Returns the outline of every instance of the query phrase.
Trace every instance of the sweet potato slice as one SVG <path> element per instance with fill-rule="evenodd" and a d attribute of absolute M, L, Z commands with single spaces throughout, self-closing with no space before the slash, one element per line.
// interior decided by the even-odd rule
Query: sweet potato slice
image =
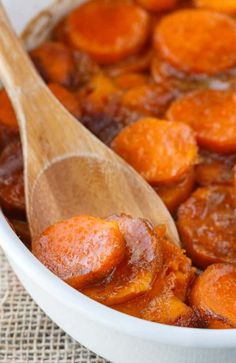
<path fill-rule="evenodd" d="M 90 216 L 82 215 L 58 223 L 48 228 L 38 237 L 32 241 L 32 251 L 38 259 L 54 273 L 74 288 L 80 289 L 86 285 L 98 281 L 110 274 L 113 269 L 121 262 L 124 257 L 125 251 L 125 245 L 123 237 L 116 222 L 112 221 L 107 221 Z"/>
<path fill-rule="evenodd" d="M 199 157 L 200 163 L 196 165 L 195 169 L 196 181 L 200 186 L 206 186 L 214 184 L 227 185 L 232 185 L 234 177 L 233 168 L 236 163 L 236 154 L 227 155 L 223 155 L 214 153 L 204 150 L 200 150 Z"/>
<path fill-rule="evenodd" d="M 197 148 L 193 132 L 188 126 L 182 123 L 162 121 L 154 118 L 144 118 L 122 130 L 112 142 L 112 146 L 115 151 L 131 165 L 149 182 L 153 184 L 162 183 L 169 183 L 180 180 L 185 173 L 191 170 L 193 164 L 195 163 L 197 155 Z"/>
<path fill-rule="evenodd" d="M 24 192 L 23 169 L 23 162 L 22 155 L 21 146 L 19 141 L 14 141 L 5 147 L 0 157 L 0 204 L 4 211 L 8 215 L 15 217 L 21 217 L 25 215 L 25 196 Z"/>
<path fill-rule="evenodd" d="M 49 83 L 48 86 L 51 91 L 60 102 L 74 117 L 79 118 L 81 115 L 81 109 L 79 100 L 77 96 L 59 84 L 55 83 Z"/>
<path fill-rule="evenodd" d="M 76 66 L 74 56 L 72 50 L 62 43 L 58 42 L 45 42 L 40 46 L 29 53 L 36 67 L 41 75 L 47 83 L 52 82 L 58 83 L 66 87 L 74 87 L 77 83 L 77 79 Z"/>
<path fill-rule="evenodd" d="M 183 302 L 171 294 L 164 293 L 152 300 L 149 304 L 142 312 L 141 316 L 143 319 L 165 324 L 170 325 L 183 326 L 187 327 L 191 327 L 196 326 L 197 318 L 192 308 L 188 306 Z"/>
<path fill-rule="evenodd" d="M 179 1 L 180 0 L 136 0 L 137 3 L 144 8 L 150 11 L 159 12 L 159 11 L 170 10 L 176 7 Z"/>
<path fill-rule="evenodd" d="M 213 263 L 221 262 L 236 263 L 236 250 L 235 246 L 236 240 L 236 219 L 235 206 L 233 187 L 223 186 L 211 186 L 197 189 L 187 201 L 180 206 L 178 213 L 177 225 L 183 245 L 194 264 L 198 267 L 202 269 Z"/>
<path fill-rule="evenodd" d="M 185 256 L 184 251 L 164 238 L 158 227 L 157 232 L 161 239 L 161 243 L 163 255 L 163 269 L 158 273 L 151 290 L 143 295 L 127 302 L 114 306 L 114 308 L 124 313 L 148 320 L 171 325 L 188 326 L 198 326 L 199 324 L 197 317 L 191 308 L 185 304 L 185 302 L 188 290 L 192 281 L 195 276 L 195 271 L 191 266 L 191 261 Z"/>
<path fill-rule="evenodd" d="M 69 15 L 66 21 L 68 39 L 75 48 L 85 51 L 93 57 L 99 64 L 112 64 L 140 51 L 145 43 L 149 33 L 149 17 L 146 11 L 134 4 L 122 1 L 104 0 L 92 0 L 80 6 Z"/>
<path fill-rule="evenodd" d="M 173 95 L 170 90 L 158 85 L 152 84 L 145 84 L 132 88 L 125 93 L 122 99 L 122 104 L 127 108 L 133 111 L 139 112 L 141 114 L 146 116 L 157 117 L 161 116 L 166 110 L 173 98 Z"/>
<path fill-rule="evenodd" d="M 184 175 L 182 180 L 176 183 L 174 183 L 169 185 L 161 186 L 163 185 L 157 186 L 153 186 L 155 190 L 163 201 L 170 212 L 170 213 L 174 214 L 177 210 L 181 203 L 182 203 L 187 200 L 190 196 L 194 188 L 195 182 L 195 175 L 194 170 L 192 170 L 185 175 Z"/>
<path fill-rule="evenodd" d="M 4 124 L 6 126 L 15 130 L 18 130 L 18 122 L 16 117 L 15 112 L 13 108 L 10 100 L 5 90 L 1 90 L 0 93 L 0 123 Z"/>
<path fill-rule="evenodd" d="M 156 28 L 154 35 L 154 44 L 155 48 L 162 58 L 178 69 L 188 73 L 206 74 L 211 75 L 222 72 L 231 67 L 235 66 L 236 62 L 236 25 L 235 21 L 226 15 L 202 9 L 185 9 L 173 13 L 163 18 Z M 186 39 L 191 39 L 191 41 L 186 41 Z"/>
<path fill-rule="evenodd" d="M 146 74 L 149 70 L 153 53 L 152 49 L 148 48 L 143 50 L 138 54 L 131 56 L 124 60 L 120 62 L 111 65 L 103 68 L 105 71 L 109 76 L 114 77 L 135 72 L 146 72 Z"/>
<path fill-rule="evenodd" d="M 129 300 L 143 294 L 151 289 L 152 285 L 157 273 L 161 270 L 162 264 L 162 253 L 159 238 L 151 226 L 146 222 L 138 218 L 133 218 L 123 215 L 119 217 L 114 216 L 109 217 L 109 220 L 117 222 L 126 242 L 126 256 L 123 262 L 119 265 L 108 279 L 96 286 L 84 289 L 83 292 L 90 297 L 106 305 L 115 305 Z"/>
<path fill-rule="evenodd" d="M 236 117 L 235 113 L 236 101 L 236 92 L 232 90 L 221 91 L 217 90 L 199 90 L 190 93 L 174 101 L 167 112 L 167 118 L 172 121 L 179 121 L 187 123 L 189 125 L 195 130 L 197 139 L 199 145 L 206 149 L 221 153 L 232 153 L 236 151 Z"/>
<path fill-rule="evenodd" d="M 112 79 L 103 74 L 100 73 L 91 78 L 91 79 L 79 93 L 78 96 L 81 105 L 82 115 L 80 120 L 87 128 L 104 142 L 109 144 L 116 134 L 124 127 L 123 122 L 123 117 L 120 117 L 121 107 L 121 100 L 122 92 L 115 84 Z"/>
<path fill-rule="evenodd" d="M 226 264 L 220 263 L 209 266 L 196 280 L 190 296 L 190 303 L 198 312 L 208 328 L 236 328 L 236 308 L 235 304 L 236 296 L 236 266 L 231 264 Z"/>
<path fill-rule="evenodd" d="M 114 83 L 120 88 L 126 90 L 133 89 L 131 88 L 142 86 L 147 84 L 149 79 L 148 80 L 148 76 L 142 73 L 125 73 L 113 78 Z"/>
<path fill-rule="evenodd" d="M 236 12 L 236 4 L 235 0 L 194 0 L 194 5 L 197 7 L 202 8 L 206 8 L 208 9 L 226 13 L 231 14 L 235 14 Z"/>

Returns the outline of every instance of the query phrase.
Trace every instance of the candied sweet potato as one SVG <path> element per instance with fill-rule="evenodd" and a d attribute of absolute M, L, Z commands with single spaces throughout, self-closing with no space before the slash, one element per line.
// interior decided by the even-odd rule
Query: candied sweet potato
<path fill-rule="evenodd" d="M 156 28 L 154 34 L 154 44 L 155 48 L 162 58 L 178 69 L 188 73 L 204 74 L 213 75 L 224 71 L 236 65 L 236 25 L 235 21 L 226 15 L 202 9 L 184 9 L 172 13 L 163 18 Z M 191 41 L 186 41 L 186 39 L 191 39 Z"/>
<path fill-rule="evenodd" d="M 36 67 L 43 78 L 47 83 L 52 82 L 58 83 L 66 87 L 73 88 L 77 82 L 77 71 L 75 62 L 74 55 L 71 49 L 64 44 L 59 42 L 45 42 L 37 48 L 31 51 L 30 55 Z"/>
<path fill-rule="evenodd" d="M 150 11 L 158 12 L 161 11 L 170 10 L 176 7 L 179 1 L 180 0 L 136 0 L 137 3 L 144 8 Z"/>
<path fill-rule="evenodd" d="M 80 120 L 86 127 L 104 142 L 108 144 L 113 138 L 123 127 L 123 119 L 120 115 L 121 97 L 121 91 L 110 78 L 103 74 L 100 73 L 91 78 L 91 79 L 79 93 L 78 96 L 81 106 L 82 116 Z"/>
<path fill-rule="evenodd" d="M 103 0 L 93 0 L 83 4 L 73 11 L 68 17 L 66 21 L 67 31 L 67 35 L 70 42 L 75 48 L 85 51 L 93 57 L 99 64 L 112 64 L 140 51 L 145 43 L 149 34 L 149 17 L 147 12 L 133 3 L 121 1 Z"/>
<path fill-rule="evenodd" d="M 125 73 L 113 78 L 114 83 L 120 88 L 126 90 L 133 89 L 131 88 L 142 86 L 147 84 L 149 80 L 147 75 L 142 73 Z"/>
<path fill-rule="evenodd" d="M 1 90 L 0 93 L 0 123 L 1 123 L 10 128 L 14 130 L 18 130 L 18 123 L 15 112 L 13 108 L 10 100 L 5 90 Z"/>
<path fill-rule="evenodd" d="M 185 249 L 195 265 L 202 269 L 206 268 L 208 265 L 219 262 L 236 263 L 236 252 L 235 248 L 236 236 L 236 219 L 234 194 L 233 187 L 227 186 L 211 186 L 197 189 L 187 201 L 181 205 L 178 211 L 178 215 L 177 224 L 181 240 Z"/>
<path fill-rule="evenodd" d="M 1 206 L 5 212 L 9 215 L 16 217 L 21 217 L 25 215 L 25 196 L 24 191 L 23 168 L 23 163 L 21 146 L 19 141 L 14 141 L 7 145 L 4 149 L 0 157 L 0 202 Z"/>
<path fill-rule="evenodd" d="M 107 221 L 90 216 L 82 215 L 65 221 L 59 222 L 54 225 L 49 227 L 39 236 L 32 241 L 32 251 L 38 259 L 54 273 L 70 285 L 75 288 L 79 289 L 89 284 L 100 280 L 109 274 L 121 262 L 124 257 L 125 251 L 125 244 L 124 239 L 118 225 L 115 221 Z"/>
<path fill-rule="evenodd" d="M 142 219 L 136 218 L 132 218 L 123 214 L 122 216 L 113 216 L 109 217 L 109 221 L 115 221 L 118 223 L 120 230 L 124 237 L 126 244 L 126 255 L 124 260 L 116 268 L 108 279 L 94 286 L 84 289 L 83 292 L 90 297 L 106 305 L 115 305 L 129 300 L 143 294 L 151 289 L 152 285 L 157 273 L 162 269 L 162 253 L 160 244 L 160 240 L 151 225 Z"/>
<path fill-rule="evenodd" d="M 169 122 L 163 121 L 153 118 L 144 118 L 123 129 L 112 142 L 113 149 L 131 165 L 149 182 L 153 184 L 162 183 L 169 183 L 179 181 L 186 172 L 190 171 L 197 158 L 197 148 L 194 135 L 192 131 L 187 125 L 177 122 Z"/>
<path fill-rule="evenodd" d="M 226 13 L 231 14 L 235 14 L 236 12 L 236 4 L 235 0 L 194 0 L 194 5 L 197 7 L 202 8 L 206 8 L 208 9 Z"/>
<path fill-rule="evenodd" d="M 51 91 L 60 102 L 75 118 L 79 118 L 81 115 L 81 110 L 79 98 L 73 93 L 68 90 L 59 84 L 55 83 L 49 83 L 48 86 Z"/>
<path fill-rule="evenodd" d="M 157 186 L 153 186 L 155 190 L 163 201 L 170 212 L 170 213 L 174 214 L 177 210 L 181 203 L 182 203 L 187 200 L 190 196 L 194 188 L 195 184 L 195 174 L 194 170 L 192 170 L 183 176 L 182 180 L 176 183 L 171 184 L 162 186 L 162 185 Z"/>
<path fill-rule="evenodd" d="M 106 67 L 104 67 L 105 72 L 111 77 L 115 77 L 129 73 L 138 72 L 148 72 L 151 62 L 153 52 L 152 49 L 148 48 L 143 50 L 140 53 L 130 56 L 124 60 Z"/>
<path fill-rule="evenodd" d="M 122 304 L 114 306 L 114 308 L 124 313 L 148 320 L 171 325 L 188 326 L 198 326 L 199 324 L 197 317 L 193 310 L 185 304 L 185 302 L 189 288 L 195 276 L 195 270 L 191 266 L 191 260 L 185 256 L 184 251 L 163 237 L 163 233 L 159 234 L 159 227 L 157 232 L 160 236 L 163 255 L 163 268 L 157 275 L 151 290 L 145 294 Z"/>
<path fill-rule="evenodd" d="M 233 168 L 236 163 L 236 154 L 227 155 L 223 155 L 214 153 L 204 150 L 200 150 L 199 156 L 200 162 L 196 165 L 195 169 L 196 181 L 200 186 L 206 186 L 214 184 L 227 185 L 233 185 Z"/>
<path fill-rule="evenodd" d="M 144 84 L 130 89 L 125 93 L 122 99 L 122 104 L 127 108 L 133 111 L 139 112 L 141 114 L 146 116 L 157 117 L 161 116 L 166 110 L 173 98 L 173 95 L 170 90 L 158 85 L 152 84 Z"/>
<path fill-rule="evenodd" d="M 235 288 L 236 284 L 236 265 L 228 264 L 218 263 L 220 264 L 214 264 L 208 267 L 195 281 L 190 297 L 191 306 L 197 311 L 208 328 L 218 329 L 221 328 L 236 328 L 236 305 L 235 307 L 236 292 Z"/>
<path fill-rule="evenodd" d="M 199 145 L 206 149 L 221 153 L 232 153 L 236 151 L 236 117 L 235 113 L 236 101 L 236 92 L 233 90 L 198 90 L 183 96 L 172 103 L 167 113 L 167 118 L 172 121 L 180 121 L 188 124 L 195 130 L 197 139 Z"/>

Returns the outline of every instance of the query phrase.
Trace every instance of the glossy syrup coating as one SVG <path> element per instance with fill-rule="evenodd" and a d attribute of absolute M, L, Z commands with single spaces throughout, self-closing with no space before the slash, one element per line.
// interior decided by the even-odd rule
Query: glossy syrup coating
<path fill-rule="evenodd" d="M 236 265 L 228 264 L 218 263 L 220 264 L 214 264 L 208 267 L 196 280 L 190 295 L 190 301 L 191 305 L 199 314 L 206 325 L 206 327 L 214 329 L 236 328 L 236 308 L 235 304 L 236 294 Z"/>
<path fill-rule="evenodd" d="M 132 218 L 125 215 L 113 216 L 109 217 L 109 221 L 116 221 L 124 238 L 126 245 L 126 252 L 125 259 L 116 268 L 108 278 L 96 286 L 92 286 L 83 290 L 83 293 L 96 300 L 106 305 L 115 305 L 129 300 L 141 295 L 150 290 L 157 274 L 162 269 L 162 252 L 160 244 L 160 240 L 151 225 L 147 222 L 138 218 Z"/>
<path fill-rule="evenodd" d="M 5 147 L 0 157 L 0 203 L 5 213 L 10 216 L 25 217 L 25 196 L 24 191 L 23 168 L 23 161 L 22 154 L 21 145 L 19 141 L 12 141 L 9 145 Z"/>
<path fill-rule="evenodd" d="M 235 90 L 197 90 L 183 96 L 172 103 L 167 113 L 167 118 L 172 121 L 180 121 L 189 125 L 194 129 L 199 145 L 206 149 L 220 153 L 232 153 L 236 151 L 236 116 L 235 112 L 236 102 L 236 94 Z"/>
<path fill-rule="evenodd" d="M 186 250 L 188 255 L 196 266 L 202 269 L 213 263 L 222 262 L 236 263 L 236 217 L 235 200 L 233 187 L 227 186 L 211 186 L 197 189 L 187 201 L 181 205 L 178 211 L 177 225 L 183 245 Z"/>
<path fill-rule="evenodd" d="M 137 53 L 141 50 L 145 43 L 149 34 L 149 16 L 147 12 L 133 3 L 124 1 L 100 0 L 93 0 L 85 3 L 73 11 L 68 17 L 66 21 L 67 33 L 68 38 L 73 47 L 85 51 L 93 57 L 99 64 L 110 64 L 124 59 L 130 55 Z"/>
<path fill-rule="evenodd" d="M 191 129 L 185 124 L 178 122 L 168 122 L 152 118 L 144 118 L 123 129 L 113 141 L 112 146 L 115 152 L 127 161 L 131 165 L 149 182 L 153 184 L 162 183 L 170 183 L 175 181 L 179 181 L 186 172 L 190 171 L 197 158 L 197 147 L 194 135 Z"/>
<path fill-rule="evenodd" d="M 112 221 L 107 221 L 90 216 L 82 215 L 58 223 L 46 229 L 42 234 L 32 241 L 32 251 L 37 258 L 54 273 L 70 285 L 78 289 L 91 283 L 98 281 L 109 274 L 123 259 L 125 252 L 125 243 L 117 223 Z"/>
<path fill-rule="evenodd" d="M 188 73 L 206 74 L 210 75 L 219 73 L 228 69 L 236 65 L 236 25 L 235 21 L 226 15 L 206 10 L 184 9 L 172 13 L 163 18 L 156 28 L 154 35 L 154 45 L 157 52 L 162 58 L 178 69 Z M 192 41 L 185 41 L 190 38 Z"/>

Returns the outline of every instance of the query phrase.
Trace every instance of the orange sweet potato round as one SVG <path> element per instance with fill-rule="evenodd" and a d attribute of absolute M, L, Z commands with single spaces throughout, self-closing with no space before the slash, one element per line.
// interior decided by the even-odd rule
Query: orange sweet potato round
<path fill-rule="evenodd" d="M 153 50 L 149 48 L 141 51 L 140 53 L 130 56 L 122 61 L 114 63 L 114 64 L 104 67 L 105 72 L 111 77 L 115 77 L 126 74 L 126 73 L 141 72 L 148 72 L 151 62 Z"/>
<path fill-rule="evenodd" d="M 193 307 L 197 311 L 208 328 L 236 328 L 236 308 L 235 304 L 236 296 L 236 265 L 228 264 L 218 263 L 210 266 L 196 279 L 190 297 L 190 302 Z"/>
<path fill-rule="evenodd" d="M 177 4 L 180 1 L 178 0 L 136 0 L 139 5 L 150 11 L 155 11 L 155 12 L 167 10 L 173 9 Z"/>
<path fill-rule="evenodd" d="M 214 263 L 221 262 L 236 263 L 236 252 L 235 248 L 236 236 L 236 216 L 234 204 L 234 198 L 233 187 L 225 186 L 211 186 L 197 189 L 187 201 L 180 206 L 178 213 L 177 225 L 183 245 L 194 264 L 198 267 L 203 269 L 209 265 Z"/>
<path fill-rule="evenodd" d="M 18 122 L 16 117 L 15 112 L 13 108 L 10 100 L 5 90 L 1 90 L 3 91 L 0 91 L 0 123 L 4 124 L 6 126 L 15 130 L 18 130 Z"/>
<path fill-rule="evenodd" d="M 136 5 L 129 2 L 108 0 L 92 0 L 80 6 L 69 15 L 66 21 L 68 39 L 74 47 L 87 52 L 99 63 L 104 64 L 112 64 L 140 51 L 147 39 L 149 32 L 149 17 L 147 12 Z"/>
<path fill-rule="evenodd" d="M 153 118 L 144 118 L 123 129 L 116 137 L 113 141 L 112 146 L 115 151 L 131 165 L 149 182 L 153 184 L 162 183 L 170 183 L 175 181 L 179 181 L 186 172 L 190 171 L 192 166 L 195 162 L 197 157 L 197 148 L 194 135 L 191 129 L 185 124 L 177 122 L 169 122 L 163 121 Z"/>
<path fill-rule="evenodd" d="M 224 71 L 229 68 L 235 66 L 236 62 L 236 25 L 235 21 L 226 15 L 202 9 L 184 9 L 173 13 L 163 18 L 156 28 L 154 35 L 154 44 L 155 48 L 162 58 L 178 69 L 188 73 L 207 74 L 211 75 Z M 190 38 L 192 41 L 185 41 Z"/>
<path fill-rule="evenodd" d="M 235 0 L 194 0 L 194 5 L 197 7 L 202 8 L 206 8 L 208 9 L 217 11 L 231 14 L 235 14 L 236 12 L 236 4 Z"/>
<path fill-rule="evenodd" d="M 62 43 L 58 42 L 45 42 L 37 48 L 31 51 L 30 55 L 35 65 L 39 72 L 46 82 L 53 82 L 58 83 L 66 87 L 73 87 L 77 82 L 76 66 L 74 56 L 72 50 Z"/>
<path fill-rule="evenodd" d="M 122 102 L 123 106 L 132 111 L 139 112 L 141 115 L 154 117 L 158 117 L 164 113 L 169 105 L 173 98 L 173 94 L 167 89 L 162 86 L 154 84 L 149 84 L 147 83 L 142 85 L 137 86 L 130 89 L 123 95 Z"/>
<path fill-rule="evenodd" d="M 125 251 L 125 245 L 123 237 L 116 222 L 112 221 L 107 221 L 90 216 L 82 215 L 65 221 L 59 222 L 54 225 L 49 227 L 39 236 L 32 241 L 32 251 L 38 259 L 54 273 L 70 285 L 78 289 L 83 287 L 88 284 L 93 283 L 105 277 L 121 262 L 124 257 Z"/>
<path fill-rule="evenodd" d="M 119 304 L 134 298 L 143 294 L 151 289 L 157 273 L 162 269 L 162 253 L 160 244 L 160 240 L 151 225 L 147 222 L 138 218 L 132 218 L 125 215 L 118 216 L 113 216 L 109 217 L 109 221 L 116 221 L 118 224 L 126 243 L 126 255 L 124 260 L 116 268 L 111 276 L 103 282 L 89 288 L 84 289 L 83 292 L 90 297 L 98 301 L 107 305 L 114 305 Z"/>
<path fill-rule="evenodd" d="M 188 124 L 195 130 L 198 143 L 204 148 L 221 153 L 232 153 L 236 151 L 236 116 L 235 112 L 236 102 L 236 92 L 232 90 L 221 91 L 217 90 L 197 90 L 181 97 L 172 104 L 167 112 L 167 118 L 172 121 L 180 121 Z"/>
<path fill-rule="evenodd" d="M 177 210 L 181 203 L 183 203 L 190 195 L 194 188 L 195 182 L 195 175 L 194 170 L 192 170 L 182 177 L 184 178 L 183 179 L 176 183 L 175 183 L 169 185 L 165 185 L 153 186 L 155 190 L 163 201 L 170 212 L 170 213 L 174 214 Z"/>
<path fill-rule="evenodd" d="M 207 186 L 212 184 L 229 185 L 233 185 L 233 168 L 236 163 L 236 154 L 227 155 L 223 155 L 215 153 L 210 152 L 205 150 L 200 150 L 199 156 L 200 162 L 196 165 L 195 169 L 196 181 L 199 185 L 203 186 Z"/>
<path fill-rule="evenodd" d="M 114 83 L 120 88 L 124 90 L 128 90 L 133 88 L 136 87 L 142 86 L 147 84 L 149 80 L 147 75 L 142 73 L 125 73 L 113 78 Z"/>

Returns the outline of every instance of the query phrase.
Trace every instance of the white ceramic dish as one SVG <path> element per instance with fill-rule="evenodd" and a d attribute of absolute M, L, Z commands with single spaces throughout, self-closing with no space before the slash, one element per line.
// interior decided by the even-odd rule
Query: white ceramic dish
<path fill-rule="evenodd" d="M 0 212 L 0 244 L 7 256 L 11 265 L 21 281 L 33 298 L 51 319 L 75 339 L 93 351 L 115 363 L 152 363 L 156 362 L 165 363 L 236 363 L 236 329 L 224 330 L 207 330 L 173 327 L 140 320 L 117 312 L 91 300 L 68 286 L 50 272 L 28 251 L 5 221 L 4 217 Z M 19 33 L 23 29 L 27 22 L 35 16 L 40 11 L 55 2 L 51 0 L 5 0 L 4 2 L 15 28 Z M 49 26 L 67 10 L 81 2 L 80 0 L 59 0 L 52 12 L 57 16 L 51 16 L 51 12 L 46 12 L 37 24 L 37 29 L 44 27 L 45 23 Z M 27 39 L 27 45 L 31 47 L 41 39 L 42 32 L 34 32 L 34 36 Z"/>

